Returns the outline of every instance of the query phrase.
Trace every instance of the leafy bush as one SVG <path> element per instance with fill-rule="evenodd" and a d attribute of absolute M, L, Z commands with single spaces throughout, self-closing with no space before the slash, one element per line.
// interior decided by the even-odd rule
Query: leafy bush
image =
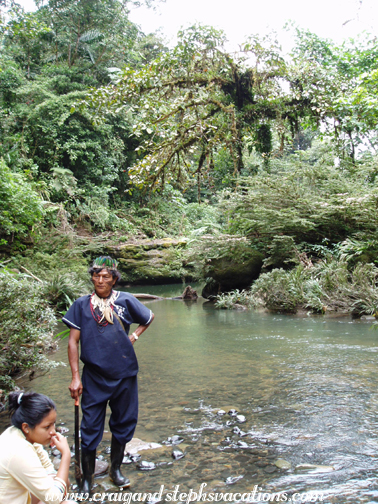
<path fill-rule="evenodd" d="M 374 239 L 365 235 L 360 237 L 360 239 L 354 238 L 348 238 L 335 246 L 335 252 L 340 259 L 346 261 L 350 264 L 355 264 L 358 262 L 371 262 L 378 263 L 378 237 Z"/>
<path fill-rule="evenodd" d="M 245 290 L 240 291 L 239 289 L 235 289 L 235 290 L 217 295 L 216 298 L 215 307 L 219 309 L 230 309 L 234 308 L 236 304 L 240 304 L 244 306 L 249 306 L 253 302 L 251 294 L 249 291 Z"/>
<path fill-rule="evenodd" d="M 221 195 L 220 203 L 228 228 L 226 232 L 241 235 L 257 241 L 265 248 L 271 243 L 272 238 L 281 235 L 291 236 L 297 245 L 301 243 L 320 244 L 326 239 L 333 243 L 341 242 L 349 238 L 354 238 L 356 233 L 363 234 L 363 241 L 369 235 L 371 240 L 375 238 L 378 225 L 376 206 L 378 192 L 375 184 L 371 183 L 363 177 L 361 171 L 351 172 L 344 172 L 332 166 L 326 166 L 319 164 L 311 165 L 291 166 L 290 170 L 270 174 L 262 172 L 253 177 L 242 179 L 236 191 L 226 190 Z"/>
<path fill-rule="evenodd" d="M 66 272 L 62 274 L 56 273 L 47 281 L 43 283 L 43 292 L 46 298 L 51 305 L 60 311 L 67 309 L 73 302 L 76 298 L 82 295 L 87 291 L 85 282 L 78 278 L 76 274 Z"/>
<path fill-rule="evenodd" d="M 33 189 L 30 183 L 28 183 L 23 175 L 14 173 L 8 168 L 3 159 L 0 159 L 0 236 L 5 242 L 10 240 L 13 241 L 14 237 L 18 237 L 27 235 L 33 225 L 40 221 L 43 215 L 42 201 L 38 195 Z"/>
<path fill-rule="evenodd" d="M 57 322 L 54 312 L 45 298 L 42 284 L 23 274 L 14 274 L 4 269 L 0 271 L 0 324 L 2 329 L 0 335 L 0 345 L 2 350 L 0 356 L 0 386 L 8 391 L 14 387 L 14 376 L 19 372 L 36 368 L 45 371 L 59 364 L 46 358 L 45 352 L 54 347 L 53 338 L 53 330 Z"/>
<path fill-rule="evenodd" d="M 327 311 L 338 311 L 346 313 L 351 313 L 358 316 L 365 314 L 371 315 L 377 313 L 378 307 L 378 268 L 372 264 L 359 264 L 350 271 L 346 262 L 331 258 L 320 261 L 312 267 L 306 267 L 302 264 L 291 270 L 275 269 L 268 273 L 262 274 L 252 286 L 251 291 L 253 302 L 274 311 L 295 312 L 302 307 L 317 313 L 323 313 Z"/>
<path fill-rule="evenodd" d="M 282 311 L 292 313 L 296 312 L 299 305 L 305 303 L 301 287 L 298 290 L 298 275 L 301 276 L 302 270 L 299 266 L 296 270 L 297 275 L 293 275 L 293 270 L 289 272 L 282 269 L 275 269 L 268 273 L 261 274 L 252 286 L 251 291 L 255 305 L 260 304 L 273 311 Z"/>
<path fill-rule="evenodd" d="M 299 262 L 297 257 L 298 250 L 295 244 L 293 237 L 284 235 L 274 236 L 271 243 L 267 248 L 267 253 L 268 255 L 265 259 L 263 263 L 264 268 L 268 268 L 272 266 L 276 268 L 282 268 L 287 269 L 288 266 Z"/>

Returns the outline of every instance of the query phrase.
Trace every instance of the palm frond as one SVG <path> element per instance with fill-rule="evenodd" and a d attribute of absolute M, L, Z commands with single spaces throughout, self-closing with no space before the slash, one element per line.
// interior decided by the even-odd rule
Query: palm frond
<path fill-rule="evenodd" d="M 98 30 L 89 30 L 81 35 L 79 39 L 80 44 L 81 43 L 90 43 L 95 41 L 99 41 L 103 36 L 102 32 Z"/>

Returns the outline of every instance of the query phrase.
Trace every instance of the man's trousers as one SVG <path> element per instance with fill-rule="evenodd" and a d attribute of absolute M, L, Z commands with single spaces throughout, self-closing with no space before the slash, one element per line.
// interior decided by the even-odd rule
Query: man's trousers
<path fill-rule="evenodd" d="M 108 402 L 111 410 L 109 425 L 110 430 L 120 444 L 125 444 L 132 439 L 137 424 L 138 414 L 138 399 L 137 376 L 119 379 L 110 379 L 101 375 L 96 371 L 84 366 L 82 378 L 83 390 L 81 402 L 82 411 L 81 434 L 81 445 L 84 450 L 95 450 L 102 439 L 105 422 L 106 407 Z"/>

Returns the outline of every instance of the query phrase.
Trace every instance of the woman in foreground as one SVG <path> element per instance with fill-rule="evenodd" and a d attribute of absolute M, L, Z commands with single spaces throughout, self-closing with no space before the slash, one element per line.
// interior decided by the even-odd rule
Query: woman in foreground
<path fill-rule="evenodd" d="M 9 395 L 9 408 L 12 425 L 0 435 L 0 504 L 59 504 L 63 501 L 68 503 L 73 501 L 64 501 L 67 492 L 69 469 L 71 458 L 70 448 L 65 437 L 55 431 L 56 410 L 54 402 L 46 396 L 33 392 L 14 392 Z M 61 454 L 61 461 L 57 473 L 42 445 L 49 445 L 58 449 Z"/>

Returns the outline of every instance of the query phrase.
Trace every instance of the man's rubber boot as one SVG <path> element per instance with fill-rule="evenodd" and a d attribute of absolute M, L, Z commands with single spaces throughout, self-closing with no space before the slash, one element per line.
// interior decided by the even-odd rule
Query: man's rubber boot
<path fill-rule="evenodd" d="M 80 489 L 82 493 L 87 493 L 91 496 L 91 492 L 93 477 L 95 470 L 96 454 L 96 450 L 88 450 L 82 449 L 81 453 L 82 473 L 81 489 Z"/>
<path fill-rule="evenodd" d="M 125 445 L 118 442 L 116 438 L 112 435 L 111 446 L 111 459 L 110 478 L 116 486 L 121 487 L 130 487 L 130 480 L 123 476 L 120 469 L 124 455 Z"/>

